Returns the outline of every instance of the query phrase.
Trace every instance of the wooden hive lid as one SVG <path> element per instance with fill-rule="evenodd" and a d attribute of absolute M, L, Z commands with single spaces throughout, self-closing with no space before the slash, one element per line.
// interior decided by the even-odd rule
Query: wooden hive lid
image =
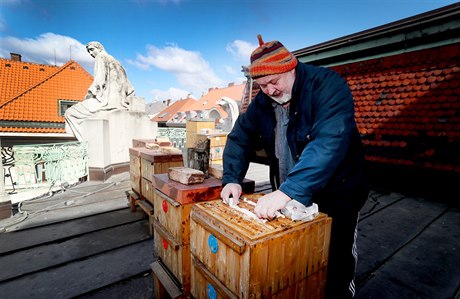
<path fill-rule="evenodd" d="M 312 221 L 293 221 L 287 218 L 277 218 L 270 221 L 264 222 L 260 220 L 251 219 L 247 216 L 235 209 L 225 204 L 220 199 L 196 204 L 192 209 L 192 219 L 209 228 L 213 231 L 222 233 L 231 239 L 241 242 L 251 244 L 259 242 L 265 238 L 272 238 L 289 230 L 303 229 L 307 226 L 318 221 L 322 221 L 328 216 L 320 212 Z M 240 200 L 238 207 L 243 208 L 253 211 L 254 206 Z M 255 202 L 262 194 L 255 194 L 253 195 L 246 195 L 245 197 Z"/>
<path fill-rule="evenodd" d="M 167 173 L 161 174 L 152 174 L 152 186 L 167 196 L 181 204 L 197 203 L 198 202 L 213 200 L 220 198 L 220 193 L 222 189 L 222 180 L 212 177 L 205 179 L 203 183 L 189 185 L 185 185 L 176 181 L 170 179 Z M 254 180 L 244 179 L 242 184 L 243 194 L 254 193 L 255 184 Z"/>
<path fill-rule="evenodd" d="M 182 159 L 182 155 L 180 154 L 173 154 L 165 153 L 159 150 L 156 150 L 144 148 L 139 148 L 140 156 L 141 158 L 146 160 L 152 163 L 160 163 L 174 161 L 181 161 Z"/>

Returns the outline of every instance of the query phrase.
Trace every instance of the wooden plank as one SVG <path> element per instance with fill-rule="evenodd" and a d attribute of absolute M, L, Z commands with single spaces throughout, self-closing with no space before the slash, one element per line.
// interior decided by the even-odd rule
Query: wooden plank
<path fill-rule="evenodd" d="M 8 281 L 0 284 L 1 293 L 3 298 L 69 298 L 98 289 L 131 277 L 150 271 L 149 265 L 153 262 L 152 247 L 153 249 L 153 239 L 144 241 L 117 249 L 104 254 L 94 256 L 40 272 L 40 275 L 34 274 L 27 275 L 20 278 Z"/>
<path fill-rule="evenodd" d="M 148 201 L 144 199 L 142 200 L 137 200 L 136 203 L 148 216 L 149 214 L 149 216 L 154 214 L 153 208 L 152 204 Z"/>
<path fill-rule="evenodd" d="M 0 274 L 0 282 L 2 281 L 63 264 L 69 262 L 82 259 L 127 245 L 149 239 L 148 224 L 146 220 L 125 224 L 120 226 L 109 228 L 78 236 L 65 241 L 57 240 L 50 244 L 46 244 L 19 251 L 6 255 L 0 257 Z"/>
<path fill-rule="evenodd" d="M 137 211 L 136 210 L 136 201 L 140 199 L 139 194 L 133 191 L 130 191 L 128 192 L 129 196 L 129 200 L 130 210 L 133 212 Z"/>
<path fill-rule="evenodd" d="M 156 298 L 160 299 L 161 298 L 167 298 L 166 293 L 172 298 L 179 298 L 182 296 L 182 292 L 177 284 L 165 268 L 159 261 L 156 261 L 150 265 L 152 272 L 153 277 L 155 284 L 155 290 Z"/>
<path fill-rule="evenodd" d="M 0 254 L 4 254 L 38 245 L 76 236 L 90 232 L 108 228 L 115 226 L 134 222 L 145 219 L 146 215 L 140 211 L 133 213 L 127 209 L 118 210 L 77 219 L 74 219 L 50 225 L 2 234 L 0 237 Z"/>

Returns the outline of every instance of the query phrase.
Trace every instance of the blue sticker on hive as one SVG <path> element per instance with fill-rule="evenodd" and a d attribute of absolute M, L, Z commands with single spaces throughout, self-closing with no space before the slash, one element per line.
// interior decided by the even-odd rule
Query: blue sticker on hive
<path fill-rule="evenodd" d="M 209 283 L 208 282 L 207 289 L 207 294 L 209 299 L 216 299 L 217 296 L 215 288 Z"/>
<path fill-rule="evenodd" d="M 210 234 L 208 238 L 208 245 L 212 253 L 216 253 L 218 249 L 218 242 L 215 236 L 211 234 Z"/>

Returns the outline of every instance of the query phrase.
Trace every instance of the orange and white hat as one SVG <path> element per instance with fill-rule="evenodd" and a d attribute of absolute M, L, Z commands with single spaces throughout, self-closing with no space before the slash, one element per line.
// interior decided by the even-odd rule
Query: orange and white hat
<path fill-rule="evenodd" d="M 277 41 L 273 41 L 265 43 L 264 42 L 261 35 L 257 35 L 259 42 L 259 47 L 252 52 L 250 59 L 251 63 L 249 67 L 249 74 L 252 79 L 287 72 L 295 68 L 298 62 L 295 56 L 285 48 L 281 42 Z"/>

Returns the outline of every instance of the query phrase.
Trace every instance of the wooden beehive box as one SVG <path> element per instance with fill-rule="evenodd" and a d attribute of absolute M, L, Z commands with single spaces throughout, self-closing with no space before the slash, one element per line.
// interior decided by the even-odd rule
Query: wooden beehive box
<path fill-rule="evenodd" d="M 154 247 L 161 261 L 181 285 L 182 288 L 186 289 L 190 289 L 190 244 L 185 245 L 177 243 L 168 236 L 164 234 L 166 232 L 161 230 L 158 226 L 154 225 L 153 227 L 154 231 Z"/>
<path fill-rule="evenodd" d="M 172 273 L 183 286 L 185 289 L 189 289 L 190 279 L 190 213 L 191 209 L 196 203 L 220 198 L 220 193 L 222 188 L 221 181 L 214 178 L 205 179 L 203 183 L 189 185 L 185 185 L 173 180 L 169 179 L 168 174 L 158 174 L 153 176 L 153 180 L 152 184 L 155 188 L 154 212 L 153 221 L 155 250 L 163 263 Z M 255 185 L 254 181 L 246 179 L 243 183 L 243 191 L 247 193 L 253 193 Z"/>
<path fill-rule="evenodd" d="M 213 134 L 208 137 L 210 141 L 210 154 L 209 161 L 210 159 L 210 164 L 222 164 L 222 159 L 223 153 L 227 139 L 227 133 L 223 133 L 221 134 Z"/>
<path fill-rule="evenodd" d="M 205 298 L 207 290 L 213 290 L 218 297 L 259 298 L 323 298 L 325 283 L 329 249 L 331 218 L 321 213 L 313 220 L 309 222 L 295 222 L 285 218 L 279 218 L 265 223 L 258 220 L 251 220 L 243 214 L 225 204 L 220 200 L 216 200 L 197 204 L 192 207 L 190 219 L 190 248 L 192 257 L 191 268 L 191 295 L 196 298 Z M 240 201 L 239 206 L 253 211 L 253 206 Z"/>
<path fill-rule="evenodd" d="M 181 154 L 171 154 L 162 152 L 157 150 L 152 150 L 144 148 L 139 149 L 141 162 L 141 193 L 142 197 L 146 199 L 153 204 L 154 198 L 154 189 L 152 186 L 152 176 L 156 174 L 164 173 L 168 173 L 170 167 L 178 167 L 183 166 L 183 159 Z"/>
<path fill-rule="evenodd" d="M 215 121 L 212 119 L 191 119 L 186 121 L 186 132 L 196 133 L 200 133 L 203 129 L 214 129 L 215 127 Z"/>
<path fill-rule="evenodd" d="M 183 161 L 182 154 L 177 153 L 177 154 L 166 153 L 159 150 L 152 150 L 144 148 L 140 150 L 141 164 L 141 176 L 151 181 L 152 179 L 152 175 L 162 173 L 168 173 L 169 167 L 178 167 L 183 166 Z"/>
<path fill-rule="evenodd" d="M 129 148 L 130 164 L 130 177 L 131 187 L 137 194 L 141 194 L 141 163 L 140 152 L 139 150 L 143 148 L 136 147 L 134 148 Z"/>
<path fill-rule="evenodd" d="M 205 134 L 201 134 L 202 130 L 212 130 L 215 128 L 215 124 L 214 120 L 200 119 L 190 119 L 192 120 L 187 120 L 186 125 L 186 148 L 196 148 L 198 143 L 202 143 L 207 141 L 207 137 Z"/>

